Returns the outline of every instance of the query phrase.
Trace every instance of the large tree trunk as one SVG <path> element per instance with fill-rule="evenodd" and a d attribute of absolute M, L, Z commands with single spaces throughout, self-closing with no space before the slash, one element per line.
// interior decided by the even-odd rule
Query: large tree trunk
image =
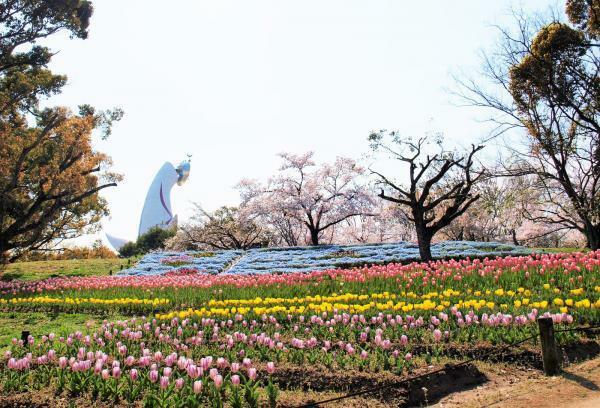
<path fill-rule="evenodd" d="M 312 245 L 316 245 L 315 246 L 319 245 L 319 231 L 315 229 L 310 229 L 311 241 Z"/>
<path fill-rule="evenodd" d="M 2 273 L 8 264 L 10 260 L 10 255 L 8 251 L 0 250 L 0 273 Z"/>
<path fill-rule="evenodd" d="M 587 241 L 587 247 L 592 250 L 596 250 L 600 249 L 600 225 L 592 225 L 591 223 L 586 225 L 586 229 L 585 234 Z"/>
<path fill-rule="evenodd" d="M 517 238 L 516 231 L 515 229 L 511 229 L 512 240 L 514 245 L 517 246 L 521 245 L 520 244 Z"/>
<path fill-rule="evenodd" d="M 417 226 L 416 229 L 417 236 L 417 240 L 419 248 L 420 257 L 422 261 L 429 261 L 432 259 L 431 250 L 431 246 L 432 234 L 428 230 L 423 227 Z"/>

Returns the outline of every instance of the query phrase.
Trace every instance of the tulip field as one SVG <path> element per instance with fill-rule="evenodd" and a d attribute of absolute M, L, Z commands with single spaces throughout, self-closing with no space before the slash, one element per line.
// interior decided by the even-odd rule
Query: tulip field
<path fill-rule="evenodd" d="M 583 253 L 536 254 L 478 259 L 443 260 L 425 263 L 370 265 L 349 269 L 334 269 L 276 274 L 213 274 L 182 268 L 150 276 L 95 276 L 0 282 L 0 313 L 47 313 L 55 315 L 87 315 L 99 323 L 73 331 L 39 332 L 1 344 L 0 379 L 2 398 L 44 391 L 52 398 L 65 398 L 83 407 L 91 403 L 148 407 L 253 407 L 298 406 L 320 395 L 344 394 L 353 378 L 398 379 L 464 360 L 476 347 L 499 347 L 536 334 L 538 316 L 551 316 L 557 329 L 600 323 L 600 251 Z M 573 331 L 556 333 L 559 345 L 577 344 L 587 334 Z M 317 379 L 316 374 L 337 379 L 328 385 Z M 539 348 L 535 340 L 522 347 Z"/>

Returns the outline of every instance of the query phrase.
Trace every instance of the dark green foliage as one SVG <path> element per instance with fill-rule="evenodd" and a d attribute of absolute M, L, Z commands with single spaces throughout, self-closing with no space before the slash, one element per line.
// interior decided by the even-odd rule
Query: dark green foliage
<path fill-rule="evenodd" d="M 134 256 L 138 254 L 137 249 L 136 243 L 131 241 L 123 245 L 119 250 L 119 255 L 124 258 L 126 258 Z"/>
<path fill-rule="evenodd" d="M 156 249 L 160 249 L 164 248 L 165 241 L 175 235 L 175 230 L 171 229 L 163 229 L 159 227 L 153 227 L 145 233 L 140 236 L 137 240 L 136 245 L 140 253 L 145 253 Z"/>
<path fill-rule="evenodd" d="M 59 93 L 67 80 L 66 76 L 54 74 L 49 68 L 50 59 L 57 52 L 39 44 L 45 39 L 61 32 L 67 33 L 73 38 L 85 39 L 93 9 L 91 2 L 83 0 L 2 0 L 0 7 L 0 267 L 32 251 L 46 250 L 65 240 L 96 231 L 101 218 L 109 213 L 107 203 L 98 193 L 103 189 L 114 186 L 121 177 L 109 171 L 110 158 L 92 149 L 91 137 L 93 130 L 99 130 L 105 135 L 110 134 L 110 125 L 122 117 L 122 110 L 99 112 L 88 105 L 82 105 L 78 116 L 65 107 L 51 107 L 39 103 Z"/>
<path fill-rule="evenodd" d="M 129 242 L 119 249 L 119 253 L 121 257 L 129 257 L 138 255 L 142 255 L 153 250 L 163 249 L 167 240 L 175 235 L 175 230 L 171 229 L 163 229 L 159 227 L 153 227 L 138 238 L 136 242 Z"/>

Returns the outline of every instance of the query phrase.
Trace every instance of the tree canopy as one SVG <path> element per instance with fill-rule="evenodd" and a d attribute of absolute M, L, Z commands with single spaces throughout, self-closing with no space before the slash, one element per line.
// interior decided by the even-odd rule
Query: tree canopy
<path fill-rule="evenodd" d="M 95 228 L 101 218 L 109 212 L 106 203 L 98 194 L 101 190 L 114 185 L 121 177 L 109 171 L 110 158 L 92 148 L 92 132 L 98 128 L 105 137 L 110 134 L 111 124 L 123 116 L 120 110 L 100 112 L 88 105 L 82 105 L 76 115 L 64 107 L 39 108 L 41 101 L 60 92 L 66 81 L 66 76 L 53 74 L 48 68 L 53 52 L 46 47 L 37 44 L 38 41 L 61 31 L 68 31 L 72 37 L 85 39 L 93 10 L 91 2 L 72 0 L 35 1 L 30 0 L 6 0 L 0 7 L 0 140 L 0 263 L 16 259 L 27 251 L 41 249 L 60 240 L 76 237 Z"/>
<path fill-rule="evenodd" d="M 365 185 L 360 182 L 360 176 L 365 172 L 354 160 L 338 157 L 334 163 L 317 166 L 313 159 L 313 152 L 298 155 L 286 153 L 281 153 L 282 163 L 279 172 L 264 185 L 251 180 L 243 180 L 239 187 L 242 195 L 242 208 L 250 218 L 260 218 L 263 224 L 273 224 L 274 228 L 291 244 L 303 236 L 303 230 L 308 233 L 308 242 L 318 246 L 325 234 L 341 223 L 354 217 L 370 214 L 373 205 L 372 194 Z"/>
<path fill-rule="evenodd" d="M 545 207 L 529 218 L 534 221 L 554 225 L 560 229 L 580 231 L 586 237 L 588 247 L 598 249 L 600 245 L 600 58 L 598 17 L 600 10 L 600 0 L 571 0 L 566 2 L 567 22 L 554 19 L 548 22 L 537 21 L 522 15 L 516 14 L 516 32 L 501 28 L 501 44 L 499 49 L 484 56 L 484 72 L 495 89 L 472 80 L 460 80 L 464 91 L 461 95 L 469 104 L 492 109 L 495 114 L 491 118 L 497 125 L 497 135 L 504 135 L 510 129 L 523 129 L 522 143 L 508 142 L 507 149 L 513 154 L 500 173 L 510 177 L 526 175 L 535 175 L 536 188 L 544 195 Z"/>

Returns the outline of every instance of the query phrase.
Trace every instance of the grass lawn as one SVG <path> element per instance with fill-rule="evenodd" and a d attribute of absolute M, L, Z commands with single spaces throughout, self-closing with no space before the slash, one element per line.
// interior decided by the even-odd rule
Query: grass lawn
<path fill-rule="evenodd" d="M 563 247 L 552 247 L 548 248 L 540 247 L 535 247 L 530 249 L 537 251 L 549 253 L 566 253 L 585 252 L 589 252 L 590 250 L 589 248 L 585 248 Z"/>
<path fill-rule="evenodd" d="M 5 271 L 0 275 L 0 279 L 7 281 L 15 279 L 26 280 L 38 280 L 51 277 L 64 276 L 108 275 L 110 270 L 115 274 L 123 265 L 123 269 L 128 267 L 128 259 L 113 258 L 111 259 L 84 259 L 64 260 L 42 261 L 20 262 L 9 264 Z"/>
<path fill-rule="evenodd" d="M 7 348 L 11 342 L 12 338 L 20 339 L 22 330 L 26 330 L 37 339 L 41 336 L 52 332 L 59 336 L 68 334 L 77 331 L 85 331 L 86 324 L 89 324 L 91 329 L 95 328 L 102 324 L 104 317 L 85 314 L 76 314 L 60 313 L 56 314 L 41 312 L 0 312 L 0 350 Z M 105 317 L 108 320 L 118 320 L 125 317 L 119 315 L 111 314 Z"/>

